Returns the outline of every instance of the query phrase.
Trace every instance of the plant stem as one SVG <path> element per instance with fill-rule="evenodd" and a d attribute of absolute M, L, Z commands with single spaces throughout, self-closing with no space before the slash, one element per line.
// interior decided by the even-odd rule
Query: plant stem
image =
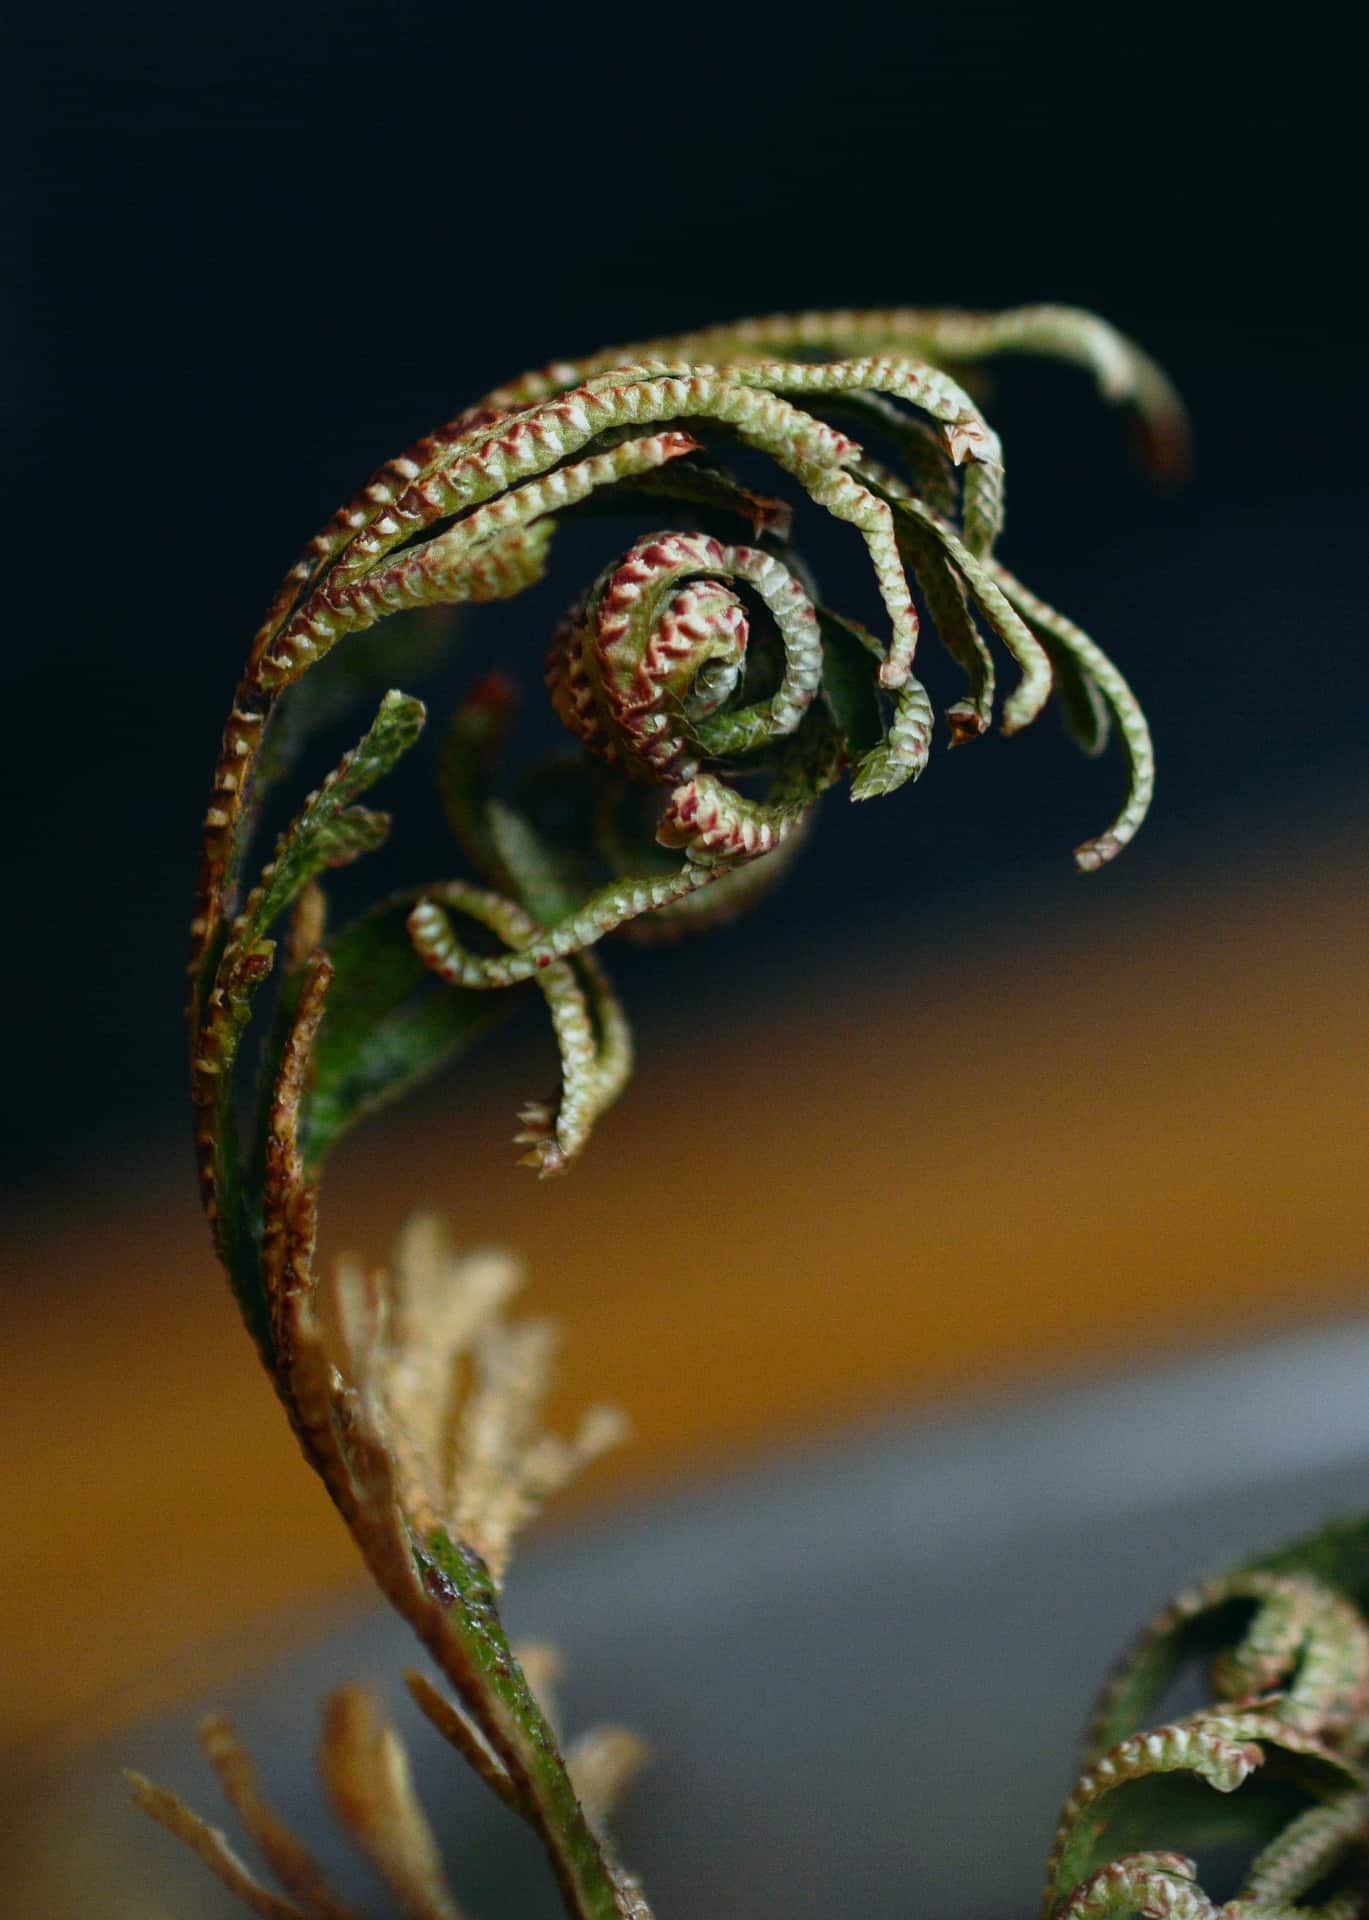
<path fill-rule="evenodd" d="M 425 1543 L 431 1571 L 424 1585 L 451 1600 L 440 1616 L 444 1628 L 423 1637 L 499 1755 L 519 1791 L 525 1816 L 544 1844 L 572 1920 L 624 1920 L 627 1913 L 613 1869 L 578 1800 L 554 1734 L 511 1649 L 498 1612 L 496 1587 L 486 1564 L 472 1548 L 437 1531 Z"/>

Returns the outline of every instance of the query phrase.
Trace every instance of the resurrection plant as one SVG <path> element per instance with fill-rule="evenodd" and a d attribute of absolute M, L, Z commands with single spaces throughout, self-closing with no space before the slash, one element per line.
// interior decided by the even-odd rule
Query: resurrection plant
<path fill-rule="evenodd" d="M 941 716 L 950 745 L 1027 727 L 1053 697 L 1082 749 L 1096 755 L 1115 726 L 1129 772 L 1121 811 L 1075 854 L 1088 871 L 1115 857 L 1142 824 L 1154 781 L 1148 727 L 1119 670 L 1082 630 L 1026 589 L 995 555 L 1005 502 L 1002 448 L 977 402 L 980 363 L 996 355 L 1046 355 L 1087 369 L 1108 398 L 1130 404 L 1157 465 L 1181 457 L 1183 414 L 1156 366 L 1098 318 L 1069 308 L 1037 307 L 1001 314 L 901 311 L 776 316 L 555 363 L 497 390 L 381 469 L 311 542 L 270 605 L 238 687 L 215 773 L 195 915 L 189 1019 L 197 1156 L 214 1242 L 306 1457 L 321 1476 L 378 1585 L 428 1650 L 442 1679 L 410 1673 L 413 1697 L 487 1786 L 532 1826 L 577 1920 L 645 1920 L 646 1896 L 618 1858 L 605 1822 L 644 1750 L 625 1729 L 596 1729 L 563 1747 L 553 1726 L 546 1650 L 511 1650 L 498 1605 L 513 1538 L 544 1499 L 621 1433 L 617 1415 L 596 1409 L 568 1441 L 538 1427 L 551 1350 L 547 1327 L 503 1318 L 517 1270 L 503 1255 L 457 1256 L 430 1219 L 409 1224 L 388 1270 L 314 1271 L 317 1181 L 329 1152 L 359 1119 L 455 1059 L 525 991 L 544 996 L 561 1058 L 559 1093 L 520 1112 L 521 1159 L 545 1178 L 568 1169 L 631 1074 L 631 1037 L 596 950 L 609 933 L 648 940 L 713 926 L 755 903 L 792 860 L 822 795 L 847 779 L 857 801 L 887 795 L 925 770 L 937 717 L 917 670 L 921 629 L 929 625 L 963 674 L 964 689 Z M 1045 1920 L 1128 1914 L 1341 1920 L 1365 1909 L 1366 1747 L 1369 1743 L 1369 1534 L 1344 1527 L 1186 1593 L 1156 1622 L 1108 1693 L 1051 1859 Z M 509 682 L 488 676 L 449 719 L 437 760 L 444 808 L 468 870 L 382 900 L 345 927 L 328 928 L 320 879 L 380 845 L 390 820 L 361 801 L 420 737 L 424 705 L 390 690 L 361 741 L 300 803 L 250 886 L 248 856 L 267 794 L 378 661 L 387 677 L 429 647 L 431 610 L 509 598 L 542 578 L 557 528 L 614 514 L 629 524 L 606 565 L 551 636 L 545 681 L 572 748 L 503 785 L 497 768 L 513 705 Z M 344 1688 L 326 1710 L 321 1773 L 335 1811 L 408 1917 L 447 1920 L 458 1912 L 398 1736 L 365 1693 Z M 279 1891 L 169 1792 L 135 1778 L 135 1796 L 257 1912 L 281 1920 L 339 1920 L 348 1911 L 264 1799 L 234 1730 L 217 1717 L 202 1732 L 224 1790 Z M 883 611 L 878 633 L 829 606 L 791 538 L 796 505 L 832 515 L 864 543 Z M 1217 1704 L 1146 1731 L 1181 1666 L 1206 1659 Z M 1237 1893 L 1220 1907 L 1198 1886 L 1189 1848 L 1238 1850 Z M 269 981 L 250 1073 L 247 1031 Z M 998 648 L 1015 671 L 1000 702 Z M 398 615 L 379 646 L 357 637 Z"/>

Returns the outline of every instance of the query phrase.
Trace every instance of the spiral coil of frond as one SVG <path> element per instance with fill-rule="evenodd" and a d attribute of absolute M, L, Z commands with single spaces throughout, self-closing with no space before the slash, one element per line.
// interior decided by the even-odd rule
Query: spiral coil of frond
<path fill-rule="evenodd" d="M 330 1344 L 315 1261 L 317 1176 L 330 1150 L 361 1118 L 457 1057 L 533 982 L 545 999 L 561 1060 L 559 1093 L 520 1110 L 522 1159 L 544 1176 L 567 1169 L 630 1077 L 632 1040 L 595 949 L 611 933 L 654 939 L 712 926 L 755 904 L 797 853 L 821 797 L 848 776 L 854 800 L 890 794 L 926 769 L 939 719 L 917 669 L 924 628 L 932 627 L 967 682 L 943 715 L 951 745 L 1031 724 L 1053 695 L 1084 751 L 1098 753 L 1115 721 L 1130 771 L 1122 811 L 1075 855 L 1085 870 L 1110 860 L 1136 833 L 1152 796 L 1153 763 L 1147 725 L 1122 675 L 1083 631 L 1020 585 L 995 556 L 1005 506 L 1002 445 L 959 376 L 994 354 L 1047 355 L 1085 368 L 1107 398 L 1131 403 L 1158 466 L 1175 463 L 1184 442 L 1180 406 L 1155 365 L 1101 320 L 1067 307 L 1033 307 L 1002 315 L 898 311 L 777 316 L 553 364 L 497 390 L 387 464 L 321 529 L 286 576 L 254 640 L 226 724 L 207 814 L 192 941 L 189 1029 L 199 1177 L 217 1248 L 305 1451 L 347 1521 L 378 1584 L 428 1646 L 458 1698 L 435 1712 L 489 1784 L 523 1813 L 547 1847 L 569 1911 L 585 1920 L 644 1920 L 642 1890 L 615 1860 L 498 1625 L 497 1583 L 515 1523 L 609 1435 L 601 1419 L 575 1441 L 524 1445 L 535 1342 L 510 1349 L 483 1433 L 495 1450 L 443 1456 L 461 1472 L 435 1471 L 419 1391 L 448 1395 L 402 1326 L 422 1324 L 448 1362 L 471 1327 L 403 1294 L 343 1286 L 341 1346 Z M 473 876 L 441 874 L 330 931 L 321 881 L 382 844 L 390 819 L 361 802 L 420 737 L 427 711 L 408 693 L 386 691 L 368 732 L 297 808 L 253 885 L 244 881 L 265 795 L 332 709 L 320 663 L 391 619 L 513 598 L 545 576 L 558 526 L 611 512 L 638 523 L 551 637 L 545 682 L 578 757 L 529 769 L 511 798 L 497 780 L 513 695 L 503 676 L 487 675 L 449 721 L 437 770 L 445 813 Z M 414 1912 L 453 1910 L 391 1748 L 355 1702 L 340 1709 L 333 1759 L 366 1782 L 348 1820 Z M 882 610 L 879 634 L 828 606 L 793 540 L 794 506 L 825 512 L 863 542 Z M 233 1763 L 230 1797 L 305 1911 L 330 1911 Z M 145 1802 L 268 1912 L 208 1830 L 149 1788 Z M 771 463 L 787 500 L 758 492 L 727 467 L 734 450 Z M 255 1076 L 244 1072 L 245 1039 L 268 980 L 275 990 Z M 997 649 L 1017 672 L 999 704 Z"/>
<path fill-rule="evenodd" d="M 1360 1522 L 1334 1525 L 1276 1555 L 1198 1584 L 1173 1600 L 1147 1627 L 1103 1694 L 1088 1740 L 1085 1767 L 1064 1808 L 1048 1870 L 1042 1920 L 1119 1920 L 1128 1915 L 1199 1920 L 1351 1920 L 1369 1910 L 1369 1718 L 1369 1529 Z M 1145 1723 L 1184 1668 L 1203 1662 L 1215 1700 L 1159 1727 Z M 1175 1848 L 1217 1852 L 1219 1865 L 1238 1853 L 1235 1893 L 1217 1901 L 1200 1886 L 1198 1861 Z"/>
<path fill-rule="evenodd" d="M 470 767 L 448 754 L 449 779 L 467 790 L 448 806 L 481 880 L 511 903 L 496 915 L 501 954 L 472 952 L 458 930 L 474 909 L 443 880 L 420 891 L 389 931 L 447 984 L 474 990 L 511 986 L 578 957 L 606 934 L 651 914 L 678 928 L 702 924 L 755 897 L 782 862 L 751 875 L 800 835 L 819 796 L 847 771 L 857 799 L 888 793 L 925 769 L 936 720 L 914 668 L 924 618 L 934 626 L 971 683 L 946 714 L 953 744 L 984 731 L 996 702 L 990 636 L 1000 641 L 1021 675 L 1002 707 L 1006 732 L 1030 724 L 1055 689 L 1088 750 L 1101 747 L 1108 713 L 1116 719 L 1132 770 L 1127 801 L 1114 825 L 1079 849 L 1081 866 L 1101 865 L 1137 831 L 1154 779 L 1148 732 L 1123 678 L 1081 630 L 1023 589 L 993 556 L 1004 504 L 1000 441 L 953 372 L 991 352 L 1050 353 L 1088 366 L 1109 396 L 1134 401 L 1156 447 L 1172 450 L 1182 434 L 1178 405 L 1152 364 L 1097 319 L 1048 307 L 997 317 L 904 312 L 781 317 L 555 365 L 495 393 L 382 468 L 312 542 L 286 577 L 256 638 L 229 718 L 206 823 L 193 959 L 192 1058 L 205 1195 L 227 1258 L 244 1239 L 228 1092 L 255 991 L 279 964 L 266 930 L 312 879 L 378 844 L 389 823 L 351 802 L 410 748 L 425 717 L 419 703 L 390 696 L 371 733 L 289 827 L 260 888 L 241 901 L 238 880 L 265 784 L 262 745 L 304 677 L 338 645 L 397 613 L 512 597 L 543 575 L 557 524 L 591 508 L 680 515 L 687 527 L 643 534 L 574 608 L 553 641 L 546 671 L 554 707 L 585 753 L 600 883 L 573 877 L 539 825 L 488 791 L 489 732 Z M 808 501 L 857 530 L 868 551 L 888 627 L 881 640 L 822 604 L 788 543 L 791 507 L 744 487 L 704 449 L 707 436 L 764 453 Z M 565 1168 L 583 1143 L 584 1127 L 555 1117 L 555 1152 L 534 1156 L 542 1173 Z M 875 457 L 823 411 L 892 440 L 894 465 Z M 389 1081 L 367 1074 L 367 1106 L 406 1083 L 408 1054 Z M 311 1134 L 312 1161 L 354 1116 L 334 1107 L 327 1135 Z M 719 888 L 716 914 L 694 896 Z M 645 807 L 632 788 L 658 789 Z"/>

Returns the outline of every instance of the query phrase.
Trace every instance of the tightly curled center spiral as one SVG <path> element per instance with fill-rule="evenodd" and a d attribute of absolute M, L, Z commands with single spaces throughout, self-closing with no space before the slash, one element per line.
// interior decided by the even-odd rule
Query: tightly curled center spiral
<path fill-rule="evenodd" d="M 637 778 L 669 783 L 692 777 L 705 762 L 734 758 L 794 732 L 821 685 L 823 656 L 817 612 L 802 585 L 777 557 L 758 548 L 728 545 L 704 534 L 662 533 L 644 537 L 607 569 L 557 632 L 547 666 L 553 701 L 563 721 L 593 752 Z M 729 582 L 748 588 L 771 617 L 782 657 L 778 686 L 769 696 L 724 712 L 745 682 L 752 626 L 743 599 Z"/>

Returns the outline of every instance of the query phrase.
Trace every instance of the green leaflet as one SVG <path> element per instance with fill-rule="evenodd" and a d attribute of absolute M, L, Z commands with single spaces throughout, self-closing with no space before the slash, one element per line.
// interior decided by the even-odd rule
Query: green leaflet
<path fill-rule="evenodd" d="M 1106 749 L 1111 729 L 1110 711 L 1096 683 L 1071 652 L 1044 627 L 1032 627 L 1033 631 L 1050 659 L 1057 703 L 1067 731 L 1084 754 L 1091 758 L 1098 757 Z"/>
<path fill-rule="evenodd" d="M 513 1008 L 518 995 L 492 995 L 453 988 L 435 981 L 412 946 L 405 923 L 415 896 L 411 894 L 382 904 L 338 934 L 328 945 L 335 975 L 314 1053 L 314 1080 L 305 1106 L 303 1140 L 306 1168 L 315 1174 L 327 1153 L 359 1120 L 424 1082 L 460 1056 Z"/>
<path fill-rule="evenodd" d="M 911 676 L 896 697 L 894 714 L 886 738 L 859 762 L 853 776 L 851 795 L 853 802 L 887 795 L 911 780 L 917 779 L 925 768 L 930 748 L 933 718 L 929 696 L 920 682 Z"/>
<path fill-rule="evenodd" d="M 206 1123 L 212 1139 L 214 1189 L 221 1242 L 240 1301 L 251 1318 L 260 1310 L 253 1270 L 254 1210 L 260 1194 L 243 1192 L 234 1077 L 238 1054 L 258 990 L 274 967 L 275 943 L 265 937 L 275 922 L 322 871 L 343 865 L 381 844 L 388 829 L 388 817 L 351 803 L 386 773 L 417 738 L 426 715 L 422 703 L 396 691 L 386 694 L 370 730 L 314 793 L 278 840 L 276 849 L 232 929 L 217 968 L 211 1014 L 199 1039 L 199 1059 L 210 1063 Z M 257 1169 L 262 1162 L 265 1107 L 259 1103 L 252 1162 Z M 274 1080 L 274 1060 L 268 1047 L 266 1086 Z"/>
<path fill-rule="evenodd" d="M 893 720 L 886 726 L 876 678 L 870 667 L 882 657 L 878 644 L 860 625 L 820 608 L 819 613 L 824 648 L 823 689 L 827 704 L 853 767 L 852 800 L 861 801 L 886 795 L 920 774 L 925 762 L 933 717 L 924 687 L 912 676 L 896 696 Z"/>
<path fill-rule="evenodd" d="M 388 827 L 388 817 L 351 807 L 352 802 L 384 776 L 417 741 L 427 714 L 422 702 L 393 689 L 385 695 L 370 730 L 309 799 L 280 838 L 273 859 L 247 903 L 240 937 L 244 944 L 261 935 L 309 882 L 328 868 L 342 865 L 380 844 Z"/>
<path fill-rule="evenodd" d="M 1082 870 L 1094 871 L 1128 845 L 1145 819 L 1153 795 L 1155 774 L 1154 752 L 1145 716 L 1131 688 L 1115 665 L 1078 626 L 1036 596 L 995 561 L 991 569 L 1003 594 L 1037 633 L 1049 634 L 1059 650 L 1070 656 L 1095 687 L 1114 718 L 1128 764 L 1128 789 L 1122 810 L 1107 830 L 1075 849 L 1075 860 Z"/>
<path fill-rule="evenodd" d="M 1048 659 L 1025 619 L 1003 591 L 990 563 L 919 499 L 906 493 L 890 491 L 887 498 L 900 522 L 909 522 L 936 542 L 986 620 L 1021 670 L 1021 678 L 1003 706 L 1002 730 L 1011 733 L 1026 727 L 1037 717 L 1049 697 L 1052 685 Z"/>
<path fill-rule="evenodd" d="M 884 740 L 886 730 L 877 689 L 877 669 L 882 654 L 877 641 L 861 626 L 819 605 L 819 616 L 823 646 L 823 695 L 852 761 L 860 761 Z"/>
<path fill-rule="evenodd" d="M 225 1013 L 215 1017 L 221 1062 L 218 1072 L 221 1131 L 226 1139 L 232 1132 L 232 1072 L 240 1039 L 249 1018 L 253 996 L 271 968 L 275 946 L 263 938 L 275 921 L 323 871 L 343 865 L 380 845 L 388 830 L 388 816 L 350 804 L 386 773 L 417 739 L 425 718 L 423 703 L 393 690 L 386 694 L 370 730 L 314 793 L 282 835 L 225 947 L 217 975 Z"/>
<path fill-rule="evenodd" d="M 991 726 L 996 679 L 993 657 L 971 612 L 963 580 L 927 529 L 908 515 L 900 515 L 897 536 L 902 554 L 914 575 L 943 646 L 969 678 L 969 695 L 953 703 L 946 713 L 953 746 L 978 736 Z"/>

